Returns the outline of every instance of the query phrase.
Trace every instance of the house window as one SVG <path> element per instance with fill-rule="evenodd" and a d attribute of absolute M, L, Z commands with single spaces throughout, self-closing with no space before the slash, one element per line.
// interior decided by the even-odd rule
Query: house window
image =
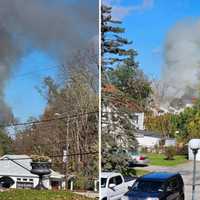
<path fill-rule="evenodd" d="M 137 124 L 138 124 L 138 122 L 139 120 L 137 115 L 133 115 L 133 122 Z"/>
<path fill-rule="evenodd" d="M 27 181 L 27 179 L 23 179 L 23 181 Z"/>
<path fill-rule="evenodd" d="M 33 179 L 29 179 L 29 181 L 33 182 Z"/>
<path fill-rule="evenodd" d="M 27 182 L 17 181 L 16 186 L 17 189 L 23 189 L 28 188 L 26 189 L 33 188 L 33 183 L 31 182 Z"/>
<path fill-rule="evenodd" d="M 21 179 L 22 178 L 17 178 L 17 181 L 20 181 Z"/>

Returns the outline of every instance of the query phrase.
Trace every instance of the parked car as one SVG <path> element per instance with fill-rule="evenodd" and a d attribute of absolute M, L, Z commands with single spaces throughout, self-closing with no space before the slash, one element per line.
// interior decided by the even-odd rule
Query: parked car
<path fill-rule="evenodd" d="M 129 161 L 130 166 L 133 165 L 148 165 L 149 161 L 150 162 L 147 156 L 138 152 L 139 151 L 133 151 L 124 150 L 116 152 L 118 153 L 122 153 L 128 157 L 130 158 Z"/>
<path fill-rule="evenodd" d="M 132 152 L 128 152 L 128 153 L 131 158 L 131 159 L 130 163 L 140 165 L 148 165 L 149 161 L 150 162 L 147 156 L 139 153 L 140 152 L 134 151 Z"/>
<path fill-rule="evenodd" d="M 129 190 L 121 199 L 124 200 L 153 200 L 164 200 L 168 199 L 173 200 L 184 200 L 184 183 L 182 178 L 180 174 L 179 173 L 173 174 L 175 173 L 155 172 L 154 173 L 150 173 L 143 176 L 137 179 L 134 184 Z"/>
<path fill-rule="evenodd" d="M 136 177 L 123 177 L 120 173 L 110 172 L 102 172 L 101 175 L 101 200 L 116 200 L 121 198 L 128 190 L 128 188 L 132 186 L 136 179 Z"/>

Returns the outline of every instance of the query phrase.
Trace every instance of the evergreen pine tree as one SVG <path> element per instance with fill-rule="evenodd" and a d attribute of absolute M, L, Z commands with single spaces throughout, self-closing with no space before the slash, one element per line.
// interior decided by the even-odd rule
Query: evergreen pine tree
<path fill-rule="evenodd" d="M 134 58 L 137 54 L 137 52 L 133 49 L 127 49 L 126 46 L 132 44 L 128 39 L 124 38 L 121 36 L 125 31 L 125 29 L 120 27 L 120 26 L 122 22 L 121 21 L 113 20 L 111 15 L 112 9 L 112 7 L 104 5 L 102 5 L 101 22 L 101 46 L 102 64 L 103 72 L 109 69 L 113 69 L 113 65 L 118 64 L 122 62 L 125 63 L 131 67 L 137 67 L 137 63 L 135 62 Z"/>
<path fill-rule="evenodd" d="M 102 4 L 101 25 L 101 34 L 102 39 L 101 43 L 102 69 L 102 170 L 118 170 L 122 172 L 125 172 L 127 168 L 129 159 L 127 152 L 135 150 L 137 147 L 137 143 L 134 136 L 134 127 L 131 122 L 131 117 L 133 110 L 129 106 L 131 100 L 127 97 L 125 92 L 119 87 L 115 87 L 109 77 L 109 75 L 117 65 L 123 65 L 127 67 L 127 69 L 134 71 L 137 69 L 138 65 L 135 61 L 135 57 L 137 54 L 135 50 L 126 48 L 133 42 L 131 42 L 121 36 L 125 31 L 125 29 L 120 27 L 121 23 L 120 21 L 113 20 L 111 15 L 112 9 L 111 7 Z"/>

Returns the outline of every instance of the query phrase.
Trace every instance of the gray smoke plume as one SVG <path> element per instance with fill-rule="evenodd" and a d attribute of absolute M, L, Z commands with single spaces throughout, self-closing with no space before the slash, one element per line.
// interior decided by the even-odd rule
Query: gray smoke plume
<path fill-rule="evenodd" d="M 77 49 L 83 49 L 88 45 L 88 41 L 96 35 L 98 34 L 98 0 L 67 0 L 33 0 L 29 1 L 25 0 L 1 0 L 0 3 L 0 114 L 0 118 L 10 113 L 10 109 L 6 105 L 4 101 L 4 88 L 7 80 L 11 77 L 12 73 L 16 70 L 16 66 L 20 59 L 34 49 L 38 49 L 44 51 L 62 64 L 70 57 L 71 53 Z"/>
<path fill-rule="evenodd" d="M 161 79 L 162 91 L 163 95 L 162 100 L 166 101 L 170 100 L 174 98 L 180 98 L 185 95 L 196 96 L 198 92 L 198 88 L 200 81 L 200 24 L 200 20 L 196 21 L 190 20 L 189 19 L 182 22 L 176 24 L 170 31 L 167 35 L 164 51 L 164 62 L 165 60 L 164 67 L 162 73 Z M 161 103 L 167 103 L 163 102 Z"/>

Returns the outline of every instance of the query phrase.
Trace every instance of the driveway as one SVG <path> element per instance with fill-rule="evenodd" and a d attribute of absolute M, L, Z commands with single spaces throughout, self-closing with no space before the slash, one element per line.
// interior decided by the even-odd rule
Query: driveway
<path fill-rule="evenodd" d="M 192 188 L 193 170 L 193 163 L 194 162 L 190 161 L 184 164 L 179 165 L 175 167 L 171 167 L 155 166 L 149 166 L 145 167 L 145 170 L 154 171 L 159 171 L 174 172 L 178 172 L 182 175 L 185 185 L 185 200 L 191 200 L 192 198 Z M 197 166 L 196 183 L 196 200 L 200 200 L 200 162 L 197 162 Z M 142 169 L 141 166 L 140 169 Z"/>

